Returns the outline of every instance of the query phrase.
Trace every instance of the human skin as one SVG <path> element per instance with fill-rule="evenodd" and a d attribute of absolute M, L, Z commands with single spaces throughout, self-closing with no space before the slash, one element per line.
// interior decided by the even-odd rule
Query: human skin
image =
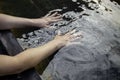
<path fill-rule="evenodd" d="M 51 55 L 52 54 L 57 50 L 63 47 L 64 46 L 74 38 L 75 39 L 81 36 L 81 34 L 78 34 L 74 35 L 75 31 L 74 29 L 73 31 L 71 31 L 63 35 L 61 35 L 58 31 L 58 35 L 56 35 L 54 39 L 46 44 L 45 45 L 34 48 L 28 49 L 22 52 L 15 56 L 0 55 L 0 76 L 8 75 L 13 74 L 15 74 L 23 72 L 23 71 L 33 67 L 37 65 L 39 63 L 44 59 Z M 16 17 L 6 15 L 2 14 L 0 14 L 0 30 L 2 30 L 14 28 L 20 28 L 20 26 L 29 25 L 42 26 L 46 27 L 50 24 L 49 23 L 61 20 L 61 16 L 60 15 L 56 16 L 57 14 L 56 12 L 55 14 L 45 17 L 38 19 L 31 19 Z M 28 20 L 32 20 L 32 22 L 30 21 Z"/>
<path fill-rule="evenodd" d="M 56 12 L 56 13 L 50 15 L 48 14 L 45 16 L 41 18 L 32 19 L 26 18 L 17 17 L 3 14 L 0 14 L 0 30 L 9 29 L 18 28 L 22 28 L 24 26 L 28 26 L 28 27 L 32 26 L 33 28 L 33 26 L 38 27 L 49 27 L 49 24 L 57 21 L 62 20 L 62 16 Z"/>

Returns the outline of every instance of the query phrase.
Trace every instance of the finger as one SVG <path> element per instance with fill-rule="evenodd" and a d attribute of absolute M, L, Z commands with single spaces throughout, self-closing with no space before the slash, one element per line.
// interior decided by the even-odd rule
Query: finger
<path fill-rule="evenodd" d="M 54 19 L 60 19 L 64 16 L 60 15 L 58 16 L 52 18 Z"/>
<path fill-rule="evenodd" d="M 42 27 L 50 27 L 50 25 L 45 25 Z"/>
<path fill-rule="evenodd" d="M 72 30 L 72 31 L 67 34 L 69 34 L 74 37 L 81 37 L 82 33 L 81 32 L 77 32 L 76 34 L 76 30 Z"/>
<path fill-rule="evenodd" d="M 57 12 L 53 13 L 51 16 L 53 17 L 57 15 L 59 13 Z"/>
<path fill-rule="evenodd" d="M 82 39 L 82 37 L 74 37 L 76 38 L 72 38 L 71 41 L 77 40 L 78 39 Z M 82 36 L 82 35 L 81 34 L 81 36 Z"/>
<path fill-rule="evenodd" d="M 70 34 L 74 34 L 76 31 L 76 29 L 75 29 L 71 31 Z"/>
<path fill-rule="evenodd" d="M 47 25 L 45 27 L 49 28 L 51 26 Z"/>
<path fill-rule="evenodd" d="M 49 11 L 53 13 L 54 12 L 61 12 L 63 10 L 61 9 L 57 9 Z"/>
<path fill-rule="evenodd" d="M 47 12 L 49 13 L 44 16 L 46 17 L 50 16 L 52 12 Z"/>
<path fill-rule="evenodd" d="M 67 35 L 71 35 L 75 33 L 76 32 L 75 28 L 74 30 L 70 31 L 67 33 L 65 34 Z"/>
<path fill-rule="evenodd" d="M 71 37 L 70 42 L 80 39 L 79 40 L 83 39 L 80 37 L 74 37 L 76 38 L 72 38 Z"/>
<path fill-rule="evenodd" d="M 80 38 L 84 38 L 83 37 L 82 33 L 76 33 L 72 35 L 72 39 L 75 40 Z"/>
<path fill-rule="evenodd" d="M 72 35 L 76 37 L 81 37 L 82 35 L 82 33 L 80 32 L 76 33 Z"/>
<path fill-rule="evenodd" d="M 59 30 L 58 29 L 57 35 L 61 35 L 61 31 Z"/>
<path fill-rule="evenodd" d="M 59 21 L 63 21 L 63 19 L 54 19 L 56 20 L 51 20 L 55 22 Z"/>
<path fill-rule="evenodd" d="M 57 16 L 61 16 L 62 15 L 58 13 Z"/>
<path fill-rule="evenodd" d="M 50 23 L 59 22 L 57 21 L 62 21 L 64 19 L 54 19 L 56 20 L 51 20 Z"/>

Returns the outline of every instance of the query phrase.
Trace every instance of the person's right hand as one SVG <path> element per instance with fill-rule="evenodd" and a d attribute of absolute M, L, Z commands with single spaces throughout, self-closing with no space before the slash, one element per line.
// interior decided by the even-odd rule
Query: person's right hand
<path fill-rule="evenodd" d="M 60 48 L 64 46 L 71 41 L 76 39 L 82 37 L 81 33 L 80 32 L 76 33 L 75 34 L 76 30 L 72 30 L 74 31 L 71 31 L 63 35 L 62 36 L 60 32 L 57 32 L 59 33 L 55 36 L 54 40 L 58 45 L 59 43 L 58 47 Z"/>
<path fill-rule="evenodd" d="M 62 20 L 63 20 L 62 17 L 63 16 L 57 13 L 59 12 L 56 12 L 52 14 L 50 13 L 49 13 L 45 16 L 41 18 L 35 19 L 31 19 L 34 26 L 41 27 L 51 27 L 49 26 L 51 22 L 52 23 Z"/>

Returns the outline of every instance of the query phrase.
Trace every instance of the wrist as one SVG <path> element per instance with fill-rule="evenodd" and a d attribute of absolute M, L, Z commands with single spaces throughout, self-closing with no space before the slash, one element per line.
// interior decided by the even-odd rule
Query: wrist
<path fill-rule="evenodd" d="M 65 46 L 65 45 L 62 41 L 58 40 L 55 40 L 54 38 L 53 43 L 56 47 L 58 49 L 59 49 Z"/>
<path fill-rule="evenodd" d="M 35 23 L 34 19 L 28 19 L 28 23 L 30 24 L 27 25 L 32 26 L 36 26 Z"/>
<path fill-rule="evenodd" d="M 30 25 L 37 27 L 43 26 L 41 25 L 43 24 L 42 21 L 43 23 L 42 19 L 30 19 Z"/>

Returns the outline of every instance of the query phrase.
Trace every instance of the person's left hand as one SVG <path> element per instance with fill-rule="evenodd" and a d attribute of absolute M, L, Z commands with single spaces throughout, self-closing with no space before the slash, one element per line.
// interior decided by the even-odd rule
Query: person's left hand
<path fill-rule="evenodd" d="M 35 19 L 33 19 L 34 26 L 41 27 L 49 27 L 49 24 L 55 22 L 62 20 L 62 16 L 56 12 L 52 14 L 50 13 L 49 13 L 45 16 L 41 18 Z"/>

